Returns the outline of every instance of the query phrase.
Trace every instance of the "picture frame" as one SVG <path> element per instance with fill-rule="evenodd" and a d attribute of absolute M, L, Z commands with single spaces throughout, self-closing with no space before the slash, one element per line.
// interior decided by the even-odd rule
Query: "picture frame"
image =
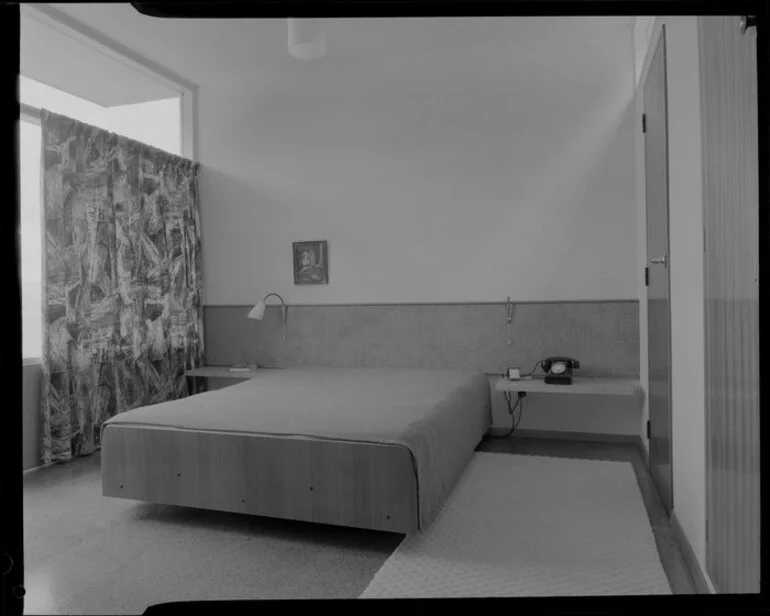
<path fill-rule="evenodd" d="M 328 270 L 328 248 L 327 241 L 306 241 L 293 243 L 294 285 L 305 285 L 328 284 L 329 277 Z"/>

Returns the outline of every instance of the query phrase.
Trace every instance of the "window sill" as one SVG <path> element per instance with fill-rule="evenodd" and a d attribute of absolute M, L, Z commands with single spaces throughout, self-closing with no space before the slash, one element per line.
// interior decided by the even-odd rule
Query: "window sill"
<path fill-rule="evenodd" d="M 38 357 L 39 358 L 23 358 L 22 361 L 22 365 L 25 366 L 38 365 L 42 365 L 42 359 Z"/>

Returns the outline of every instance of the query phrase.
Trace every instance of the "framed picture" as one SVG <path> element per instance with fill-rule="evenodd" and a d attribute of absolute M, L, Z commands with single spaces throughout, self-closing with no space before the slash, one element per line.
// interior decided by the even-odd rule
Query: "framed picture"
<path fill-rule="evenodd" d="M 294 283 L 299 285 L 312 284 L 328 284 L 328 254 L 327 241 L 293 242 Z"/>

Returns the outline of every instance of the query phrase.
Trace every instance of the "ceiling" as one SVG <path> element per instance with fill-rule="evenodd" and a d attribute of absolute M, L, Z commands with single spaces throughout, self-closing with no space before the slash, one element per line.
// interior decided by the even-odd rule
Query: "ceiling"
<path fill-rule="evenodd" d="M 165 99 L 178 96 L 178 92 L 138 71 L 109 57 L 51 25 L 50 20 L 41 20 L 39 12 L 25 5 L 20 18 L 20 71 L 22 75 L 76 96 L 107 107 Z"/>
<path fill-rule="evenodd" d="M 323 20 L 327 49 L 324 59 L 308 62 L 292 58 L 287 52 L 287 21 L 283 19 L 162 19 L 142 15 L 127 3 L 117 4 L 53 4 L 49 6 L 79 21 L 197 85 L 235 85 L 251 83 L 267 88 L 274 81 L 320 72 L 364 76 L 374 80 L 379 75 L 394 77 L 408 85 L 412 67 L 423 67 L 418 73 L 423 80 L 426 65 L 439 76 L 455 80 L 461 76 L 481 72 L 491 79 L 510 79 L 511 75 L 528 74 L 540 82 L 585 76 L 589 81 L 608 66 L 616 66 L 618 53 L 628 56 L 628 70 L 633 70 L 630 17 L 489 17 L 453 18 L 356 18 Z"/>

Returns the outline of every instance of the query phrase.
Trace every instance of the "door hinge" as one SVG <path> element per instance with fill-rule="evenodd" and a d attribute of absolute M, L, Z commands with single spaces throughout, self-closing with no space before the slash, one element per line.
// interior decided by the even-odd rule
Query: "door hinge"
<path fill-rule="evenodd" d="M 646 436 L 648 440 L 651 438 L 650 425 L 650 420 L 647 420 L 646 425 Z"/>
<path fill-rule="evenodd" d="M 646 114 L 642 114 L 642 132 L 645 133 L 646 133 Z"/>
<path fill-rule="evenodd" d="M 649 267 L 645 267 L 645 274 L 644 272 L 645 278 L 645 286 L 649 286 Z"/>

